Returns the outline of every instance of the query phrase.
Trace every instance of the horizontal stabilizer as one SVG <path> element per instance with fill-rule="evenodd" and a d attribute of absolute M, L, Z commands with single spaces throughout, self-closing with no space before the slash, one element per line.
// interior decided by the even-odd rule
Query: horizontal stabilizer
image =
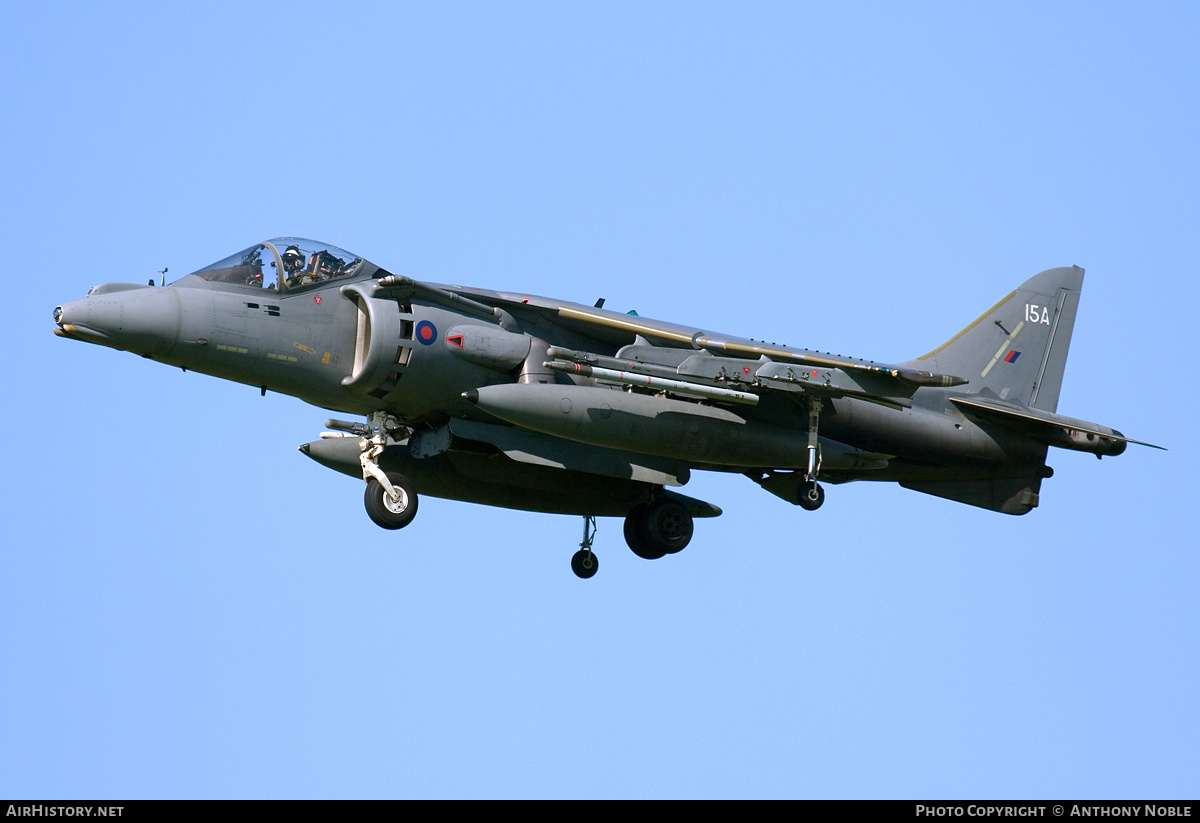
<path fill-rule="evenodd" d="M 970 397 L 954 397 L 949 399 L 957 406 L 968 410 L 980 417 L 1002 423 L 1029 436 L 1054 446 L 1106 455 L 1114 455 L 1123 453 L 1126 442 L 1158 449 L 1163 447 L 1126 437 L 1118 431 L 1101 425 L 1007 402 L 975 395 Z"/>

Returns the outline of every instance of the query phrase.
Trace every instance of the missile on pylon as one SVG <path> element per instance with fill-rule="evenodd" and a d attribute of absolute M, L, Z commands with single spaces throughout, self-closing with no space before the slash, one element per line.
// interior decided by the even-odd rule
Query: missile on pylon
<path fill-rule="evenodd" d="M 627 385 L 672 392 L 728 402 L 749 405 L 757 405 L 759 398 L 754 393 L 666 378 L 630 371 L 604 368 L 583 363 L 575 363 L 555 360 L 542 363 L 549 369 L 569 374 L 574 374 L 584 377 L 621 383 Z"/>

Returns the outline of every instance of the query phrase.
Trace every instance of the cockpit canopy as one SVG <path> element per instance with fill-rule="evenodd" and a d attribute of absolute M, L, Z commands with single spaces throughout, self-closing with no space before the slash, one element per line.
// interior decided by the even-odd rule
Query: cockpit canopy
<path fill-rule="evenodd" d="M 376 266 L 351 253 L 331 245 L 303 238 L 285 237 L 262 242 L 194 272 L 190 276 L 197 276 L 210 282 L 231 283 L 290 292 L 313 284 L 354 277 L 379 270 Z"/>

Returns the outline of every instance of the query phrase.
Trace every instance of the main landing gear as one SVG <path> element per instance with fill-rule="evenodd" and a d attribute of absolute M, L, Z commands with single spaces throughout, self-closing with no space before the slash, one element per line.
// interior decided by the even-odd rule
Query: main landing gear
<path fill-rule="evenodd" d="M 672 498 L 664 496 L 634 507 L 626 516 L 624 524 L 624 535 L 629 546 L 636 555 L 645 559 L 654 560 L 680 551 L 688 545 L 694 532 L 693 517 L 686 505 Z M 594 516 L 584 516 L 584 536 L 579 549 L 572 557 L 571 566 L 576 575 L 585 579 L 592 577 L 598 569 L 598 559 L 592 551 L 592 544 L 596 529 Z"/>
<path fill-rule="evenodd" d="M 680 551 L 687 546 L 693 535 L 694 528 L 692 515 L 683 504 L 668 497 L 660 497 L 647 504 L 640 505 L 631 510 L 626 517 L 624 527 L 626 541 L 633 552 L 644 559 L 653 560 Z"/>

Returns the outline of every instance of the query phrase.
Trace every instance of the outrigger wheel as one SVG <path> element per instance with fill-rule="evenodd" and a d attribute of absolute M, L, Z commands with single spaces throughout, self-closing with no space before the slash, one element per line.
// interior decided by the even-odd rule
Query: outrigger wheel
<path fill-rule="evenodd" d="M 572 557 L 571 564 L 572 569 L 577 576 L 584 579 L 588 579 L 595 575 L 598 569 L 598 557 L 588 548 L 578 550 Z"/>
<path fill-rule="evenodd" d="M 572 556 L 571 565 L 573 572 L 582 579 L 588 579 L 595 575 L 598 569 L 598 559 L 591 549 L 597 527 L 595 515 L 584 515 L 583 538 L 580 544 L 580 549 Z"/>
<path fill-rule="evenodd" d="M 797 493 L 797 503 L 803 508 L 810 511 L 816 510 L 823 504 L 824 498 L 824 492 L 822 487 L 814 480 L 809 480 L 800 484 Z"/>
<path fill-rule="evenodd" d="M 808 456 L 807 469 L 803 476 L 804 480 L 797 490 L 797 504 L 806 510 L 813 511 L 819 508 L 824 500 L 824 491 L 817 481 L 821 463 L 821 452 L 818 434 L 819 417 L 822 411 L 822 400 L 814 396 L 808 398 L 809 413 L 808 418 L 807 447 Z"/>
<path fill-rule="evenodd" d="M 410 523 L 417 513 L 418 496 L 411 482 L 402 474 L 389 472 L 386 476 L 396 493 L 396 499 L 389 495 L 380 482 L 373 477 L 368 480 L 364 500 L 366 511 L 371 520 L 384 529 L 394 530 L 402 528 Z"/>

